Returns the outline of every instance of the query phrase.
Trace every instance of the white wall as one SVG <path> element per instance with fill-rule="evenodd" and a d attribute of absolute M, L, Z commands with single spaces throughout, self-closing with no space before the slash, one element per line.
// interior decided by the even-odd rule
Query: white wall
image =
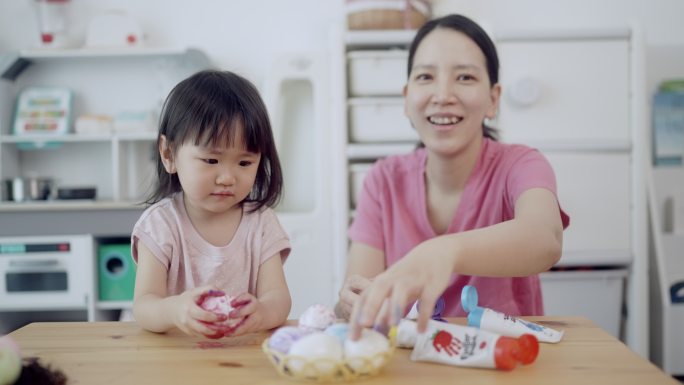
<path fill-rule="evenodd" d="M 303 51 L 325 51 L 328 47 L 327 33 L 329 24 L 344 22 L 344 0 L 197 0 L 191 1 L 169 0 L 72 0 L 74 35 L 83 37 L 88 19 L 99 11 L 110 9 L 124 9 L 138 19 L 146 32 L 149 45 L 195 46 L 205 51 L 217 66 L 239 72 L 262 87 L 272 59 L 283 53 Z M 434 0 L 434 12 L 438 15 L 459 11 L 497 29 L 540 28 L 592 28 L 636 22 L 642 26 L 646 46 L 671 46 L 684 44 L 684 24 L 680 21 L 684 12 L 684 1 L 678 0 L 489 0 Z M 0 5 L 0 51 L 31 48 L 38 44 L 38 31 L 33 0 L 1 0 Z"/>
<path fill-rule="evenodd" d="M 640 23 L 644 29 L 646 45 L 676 44 L 684 42 L 684 24 L 680 21 L 684 11 L 684 3 L 680 0 L 527 0 L 488 0 L 484 1 L 472 0 L 438 0 L 435 4 L 435 13 L 440 14 L 459 12 L 487 23 L 495 28 L 578 28 L 582 27 L 593 28 L 614 25 L 632 21 Z"/>
<path fill-rule="evenodd" d="M 268 0 L 194 0 L 190 1 L 166 0 L 71 0 L 73 36 L 83 39 L 89 19 L 100 11 L 111 9 L 124 9 L 138 20 L 146 34 L 147 44 L 154 46 L 186 46 L 199 48 L 209 55 L 216 66 L 237 72 L 261 86 L 272 60 L 282 53 L 326 49 L 328 44 L 326 32 L 330 23 L 340 19 L 342 2 L 338 0 L 300 0 L 290 1 Z M 1 0 L 0 5 L 0 51 L 37 47 L 39 41 L 37 21 L 33 0 Z"/>
<path fill-rule="evenodd" d="M 71 0 L 74 16 L 73 32 L 77 36 L 83 36 L 88 19 L 100 11 L 112 8 L 126 10 L 138 19 L 146 33 L 148 45 L 196 47 L 204 51 L 216 66 L 235 71 L 247 77 L 262 88 L 267 78 L 270 67 L 275 58 L 284 53 L 304 51 L 322 52 L 329 49 L 328 31 L 331 24 L 342 24 L 344 20 L 344 0 L 197 0 L 191 1 L 167 0 Z M 434 8 L 436 16 L 458 11 L 474 18 L 497 30 L 551 28 L 556 29 L 601 28 L 635 23 L 641 28 L 645 44 L 655 49 L 647 49 L 646 53 L 657 52 L 660 57 L 669 57 L 672 51 L 679 51 L 684 44 L 684 24 L 680 21 L 684 13 L 684 0 L 434 0 Z M 38 33 L 33 0 L 0 0 L 0 51 L 31 48 L 38 44 Z M 646 57 L 646 77 L 649 82 L 647 91 L 652 92 L 658 79 L 675 74 L 656 60 Z"/>

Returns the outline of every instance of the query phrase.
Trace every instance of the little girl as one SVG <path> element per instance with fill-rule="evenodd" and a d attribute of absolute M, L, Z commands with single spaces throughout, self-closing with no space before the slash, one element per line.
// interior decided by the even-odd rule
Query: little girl
<path fill-rule="evenodd" d="M 247 80 L 233 73 L 208 70 L 198 73 L 180 82 L 170 93 L 163 107 L 158 136 L 157 176 L 158 184 L 148 200 L 149 206 L 135 225 L 132 234 L 132 254 L 137 266 L 133 313 L 136 320 L 143 328 L 155 332 L 163 332 L 175 327 L 190 335 L 217 338 L 273 328 L 282 324 L 290 311 L 291 301 L 282 266 L 290 251 L 289 240 L 271 207 L 278 202 L 282 189 L 282 173 L 266 108 L 255 87 Z M 236 296 L 230 305 L 236 309 L 226 316 L 221 316 L 203 309 L 198 304 L 207 296 L 224 295 Z M 228 329 L 217 326 L 224 321 L 238 324 Z"/>

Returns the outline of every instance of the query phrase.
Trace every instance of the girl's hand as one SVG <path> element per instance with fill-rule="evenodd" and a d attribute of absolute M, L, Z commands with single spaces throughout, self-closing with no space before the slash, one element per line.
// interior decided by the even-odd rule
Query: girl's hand
<path fill-rule="evenodd" d="M 403 315 L 405 309 L 417 299 L 421 301 L 418 320 L 418 332 L 424 331 L 431 316 L 437 300 L 447 287 L 450 281 L 453 269 L 453 261 L 442 254 L 421 249 L 420 245 L 384 272 L 375 277 L 356 302 L 350 319 L 351 325 L 350 337 L 355 341 L 360 335 L 363 327 L 380 326 L 384 325 L 373 325 L 374 322 L 380 322 L 388 326 L 398 324 Z M 384 311 L 380 309 L 387 306 Z"/>
<path fill-rule="evenodd" d="M 347 279 L 339 293 L 339 301 L 336 307 L 336 315 L 341 318 L 349 320 L 353 308 L 356 302 L 358 302 L 362 292 L 371 284 L 371 280 L 362 276 L 354 274 Z"/>
<path fill-rule="evenodd" d="M 223 336 L 236 336 L 256 331 L 262 330 L 265 308 L 263 304 L 253 295 L 249 293 L 244 293 L 234 298 L 230 305 L 235 309 L 228 314 L 228 319 L 241 320 L 232 330 L 226 330 Z"/>
<path fill-rule="evenodd" d="M 228 317 L 215 314 L 209 311 L 203 309 L 198 305 L 208 296 L 221 296 L 225 294 L 214 287 L 206 286 L 188 290 L 178 296 L 175 305 L 175 313 L 173 321 L 176 327 L 188 335 L 209 338 L 220 338 L 224 335 L 212 327 L 211 323 L 225 321 Z"/>

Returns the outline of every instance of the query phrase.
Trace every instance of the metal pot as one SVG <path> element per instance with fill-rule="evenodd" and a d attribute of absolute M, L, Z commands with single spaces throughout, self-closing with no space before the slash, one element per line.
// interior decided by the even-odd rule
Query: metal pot
<path fill-rule="evenodd" d="M 47 200 L 52 197 L 55 184 L 53 178 L 42 178 L 38 177 L 24 178 L 17 177 L 17 178 L 5 180 L 4 184 L 3 199 L 10 201 L 19 202 L 26 201 Z"/>

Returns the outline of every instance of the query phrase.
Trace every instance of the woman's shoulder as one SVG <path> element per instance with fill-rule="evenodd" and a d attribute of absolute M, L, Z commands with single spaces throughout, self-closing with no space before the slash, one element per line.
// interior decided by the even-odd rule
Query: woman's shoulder
<path fill-rule="evenodd" d="M 511 163 L 521 159 L 546 159 L 538 149 L 524 144 L 514 143 L 505 143 L 487 139 L 486 152 L 488 158 L 502 163 L 511 164 Z"/>

